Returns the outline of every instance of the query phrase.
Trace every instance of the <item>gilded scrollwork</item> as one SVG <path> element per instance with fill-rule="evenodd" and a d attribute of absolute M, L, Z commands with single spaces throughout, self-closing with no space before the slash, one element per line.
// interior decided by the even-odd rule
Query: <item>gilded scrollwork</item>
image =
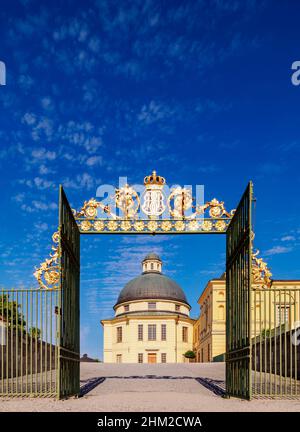
<path fill-rule="evenodd" d="M 259 252 L 259 250 L 256 250 L 256 252 L 252 254 L 252 269 L 253 285 L 256 285 L 261 286 L 264 288 L 270 288 L 272 284 L 272 280 L 271 278 L 272 274 L 269 269 L 266 262 L 261 258 L 258 258 Z"/>
<path fill-rule="evenodd" d="M 191 209 L 193 204 L 193 200 L 192 193 L 190 189 L 184 188 L 178 186 L 173 190 L 171 192 L 168 198 L 168 205 L 169 211 L 171 216 L 176 219 L 185 218 L 192 218 L 192 215 L 186 216 L 186 212 Z"/>
<path fill-rule="evenodd" d="M 224 202 L 222 201 L 220 202 L 215 198 L 210 201 L 204 204 L 205 205 L 200 205 L 196 207 L 196 214 L 199 215 L 204 215 L 206 210 L 208 210 L 209 216 L 212 218 L 220 218 L 224 217 L 228 218 L 232 218 L 235 212 L 235 208 L 229 212 L 225 209 Z"/>
<path fill-rule="evenodd" d="M 52 245 L 52 253 L 50 253 L 50 258 L 46 259 L 45 261 L 41 263 L 40 267 L 36 269 L 33 275 L 37 280 L 40 288 L 49 290 L 50 289 L 58 289 L 59 285 L 60 276 L 58 258 L 59 260 L 59 230 L 52 235 L 52 238 L 54 245 Z"/>
<path fill-rule="evenodd" d="M 117 207 L 121 210 L 123 214 L 125 219 L 130 219 L 134 218 L 138 211 L 140 206 L 140 201 L 138 193 L 134 189 L 134 188 L 128 185 L 124 185 L 126 186 L 116 189 L 115 197 L 115 202 Z"/>
<path fill-rule="evenodd" d="M 181 232 L 192 231 L 215 232 L 219 233 L 226 232 L 227 227 L 234 214 L 235 210 L 227 211 L 223 201 L 219 201 L 215 198 L 202 205 L 195 205 L 191 189 L 177 186 L 166 196 L 164 190 L 166 180 L 153 171 L 151 175 L 144 178 L 144 192 L 140 194 L 131 186 L 127 184 L 117 189 L 110 197 L 106 205 L 94 198 L 84 202 L 82 208 L 78 211 L 72 210 L 81 232 L 127 232 L 131 231 L 144 232 Z M 168 208 L 168 216 L 164 217 L 164 213 Z M 146 220 L 157 222 L 148 224 Z"/>
<path fill-rule="evenodd" d="M 81 218 L 93 219 L 97 218 L 97 213 L 99 208 L 103 213 L 104 213 L 111 217 L 111 218 L 116 219 L 117 217 L 111 210 L 110 206 L 102 204 L 102 203 L 98 201 L 94 198 L 92 198 L 89 200 L 84 202 L 84 204 L 81 209 L 77 211 L 73 209 L 73 214 L 76 219 Z"/>

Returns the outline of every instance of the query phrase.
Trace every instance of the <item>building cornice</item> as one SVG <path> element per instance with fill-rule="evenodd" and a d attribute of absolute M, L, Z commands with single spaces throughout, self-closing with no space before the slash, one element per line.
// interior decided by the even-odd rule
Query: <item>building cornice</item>
<path fill-rule="evenodd" d="M 165 315 L 138 315 L 130 316 L 126 315 L 121 317 L 117 316 L 110 319 L 104 319 L 99 322 L 103 325 L 111 323 L 126 322 L 139 319 L 140 320 L 147 320 L 151 319 L 160 320 L 174 320 L 186 322 L 193 324 L 194 324 L 195 320 L 189 317 L 176 314 L 170 315 L 171 314 Z"/>
<path fill-rule="evenodd" d="M 163 313 L 167 315 L 174 315 L 174 311 L 165 310 L 161 310 L 157 309 L 152 311 L 150 311 L 147 309 L 143 310 L 131 311 L 121 313 L 117 315 L 116 316 L 116 317 L 129 316 L 138 315 L 142 313 L 145 314 L 151 312 L 151 315 L 148 316 L 155 316 L 155 312 L 156 313 L 160 314 Z M 179 312 L 176 311 L 176 315 L 179 315 L 183 317 L 190 318 L 189 315 Z"/>
<path fill-rule="evenodd" d="M 129 300 L 125 302 L 119 303 L 114 305 L 113 308 L 115 310 L 120 307 L 136 303 L 151 302 L 156 302 L 172 303 L 181 305 L 186 307 L 190 310 L 191 310 L 191 306 L 189 304 L 182 301 L 170 298 L 171 299 L 162 298 L 164 299 L 148 297 L 150 298 L 146 298 L 134 300 Z"/>

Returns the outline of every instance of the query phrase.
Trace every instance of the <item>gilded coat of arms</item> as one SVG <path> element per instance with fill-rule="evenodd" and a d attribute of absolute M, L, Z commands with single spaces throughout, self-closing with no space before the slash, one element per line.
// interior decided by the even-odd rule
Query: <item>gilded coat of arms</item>
<path fill-rule="evenodd" d="M 144 213 L 149 217 L 157 217 L 163 214 L 166 208 L 165 201 L 165 197 L 163 192 L 163 188 L 166 180 L 162 177 L 157 175 L 155 170 L 151 175 L 145 177 L 144 182 L 146 189 L 143 195 L 143 203 L 141 207 Z"/>

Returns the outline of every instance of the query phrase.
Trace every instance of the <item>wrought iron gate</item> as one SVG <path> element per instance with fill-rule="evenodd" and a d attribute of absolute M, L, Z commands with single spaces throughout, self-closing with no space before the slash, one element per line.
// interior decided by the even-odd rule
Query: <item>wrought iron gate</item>
<path fill-rule="evenodd" d="M 79 312 L 80 294 L 79 290 L 80 276 L 80 234 L 75 220 L 62 186 L 60 186 L 59 205 L 59 238 L 60 244 L 59 248 L 60 258 L 60 307 L 58 312 L 60 317 L 59 358 L 58 395 L 59 399 L 70 395 L 78 395 L 80 390 L 80 367 L 79 363 L 80 353 L 80 321 Z"/>
<path fill-rule="evenodd" d="M 251 399 L 251 292 L 252 270 L 252 226 L 251 218 L 253 194 L 253 184 L 250 182 L 240 202 L 227 230 L 226 237 L 226 393 L 230 396 L 235 396 L 247 399 Z"/>
<path fill-rule="evenodd" d="M 0 396 L 57 396 L 58 358 L 58 335 L 59 335 L 57 310 L 59 302 L 59 290 L 23 289 L 0 290 Z"/>
<path fill-rule="evenodd" d="M 249 183 L 236 210 L 226 211 L 224 202 L 214 199 L 195 207 L 189 190 L 178 188 L 171 192 L 165 205 L 162 190 L 166 180 L 154 172 L 144 179 L 146 198 L 143 206 L 136 191 L 128 185 L 115 190 L 112 205 L 105 205 L 93 198 L 85 202 L 79 211 L 71 209 L 62 186 L 59 192 L 59 229 L 52 237 L 57 246 L 52 246 L 52 253 L 34 273 L 41 289 L 27 290 L 0 290 L 0 396 L 54 396 L 61 398 L 80 393 L 80 319 L 79 314 L 80 234 L 146 234 L 226 234 L 226 395 L 249 399 L 253 396 L 298 396 L 300 392 L 300 346 L 294 338 L 300 333 L 300 290 L 297 286 L 285 287 L 271 286 L 270 272 L 252 250 L 253 235 L 252 222 L 253 184 Z M 168 205 L 169 217 L 163 217 L 163 210 Z M 142 219 L 137 213 L 141 207 L 145 215 Z M 194 212 L 188 213 L 193 208 Z"/>

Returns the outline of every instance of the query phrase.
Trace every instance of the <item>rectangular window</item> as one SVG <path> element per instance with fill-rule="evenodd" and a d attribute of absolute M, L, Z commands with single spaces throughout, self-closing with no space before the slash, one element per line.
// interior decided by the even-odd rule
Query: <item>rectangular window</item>
<path fill-rule="evenodd" d="M 176 312 L 180 312 L 180 305 L 175 304 L 177 305 L 175 305 L 175 310 Z"/>
<path fill-rule="evenodd" d="M 122 341 L 122 327 L 117 327 L 117 343 L 121 343 Z"/>
<path fill-rule="evenodd" d="M 162 341 L 166 341 L 166 324 L 162 324 L 161 327 L 161 339 Z"/>
<path fill-rule="evenodd" d="M 156 339 L 156 327 L 155 323 L 153 326 L 153 324 L 149 324 L 148 327 L 148 340 L 151 341 L 155 341 Z"/>
<path fill-rule="evenodd" d="M 138 363 L 143 363 L 143 353 L 139 353 L 138 356 Z"/>
<path fill-rule="evenodd" d="M 122 355 L 121 354 L 117 354 L 116 358 L 117 362 L 118 363 L 122 363 Z"/>
<path fill-rule="evenodd" d="M 143 326 L 144 325 L 140 324 L 138 326 L 138 341 L 143 341 Z"/>
<path fill-rule="evenodd" d="M 148 302 L 148 309 L 151 310 L 155 310 L 156 308 L 156 303 L 154 302 Z"/>
<path fill-rule="evenodd" d="M 166 353 L 161 353 L 161 363 L 166 363 Z"/>
<path fill-rule="evenodd" d="M 277 305 L 277 321 L 276 325 L 278 326 L 281 324 L 288 323 L 289 321 L 290 310 L 289 306 L 283 306 Z"/>
<path fill-rule="evenodd" d="M 182 341 L 184 342 L 188 342 L 188 327 L 183 326 L 182 329 Z"/>
<path fill-rule="evenodd" d="M 124 308 L 124 312 L 128 312 L 129 310 L 129 305 L 125 305 Z"/>

